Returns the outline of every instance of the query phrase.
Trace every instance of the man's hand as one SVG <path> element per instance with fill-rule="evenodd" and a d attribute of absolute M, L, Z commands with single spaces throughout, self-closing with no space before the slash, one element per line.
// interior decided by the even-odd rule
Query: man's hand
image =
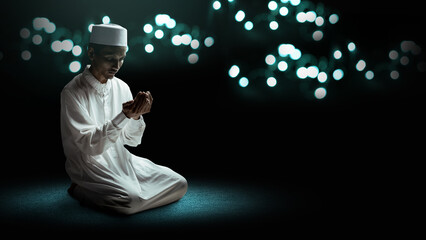
<path fill-rule="evenodd" d="M 153 100 L 151 93 L 148 91 L 146 92 L 139 92 L 136 96 L 134 100 L 131 100 L 125 103 L 123 103 L 123 112 L 128 118 L 132 118 L 136 120 L 140 118 L 140 115 L 142 115 L 150 112 Z"/>

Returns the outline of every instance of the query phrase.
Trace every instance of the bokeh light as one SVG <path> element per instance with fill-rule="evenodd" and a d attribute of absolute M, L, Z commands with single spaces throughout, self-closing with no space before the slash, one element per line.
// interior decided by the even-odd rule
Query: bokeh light
<path fill-rule="evenodd" d="M 277 83 L 277 81 L 274 77 L 270 77 L 266 79 L 268 80 L 266 81 L 268 86 L 271 87 L 275 87 Z"/>
<path fill-rule="evenodd" d="M 333 71 L 333 75 L 332 75 L 335 80 L 337 81 L 341 80 L 344 76 L 344 73 L 342 69 L 337 69 Z"/>
<path fill-rule="evenodd" d="M 228 72 L 228 73 L 231 78 L 233 78 L 237 77 L 240 71 L 239 67 L 236 65 L 232 65 Z"/>
<path fill-rule="evenodd" d="M 325 88 L 321 87 L 320 87 L 316 89 L 314 93 L 315 98 L 318 99 L 322 99 L 326 96 L 327 92 Z"/>
<path fill-rule="evenodd" d="M 78 72 L 81 68 L 81 63 L 78 61 L 74 61 L 70 63 L 69 66 L 69 70 L 73 73 L 74 73 Z"/>

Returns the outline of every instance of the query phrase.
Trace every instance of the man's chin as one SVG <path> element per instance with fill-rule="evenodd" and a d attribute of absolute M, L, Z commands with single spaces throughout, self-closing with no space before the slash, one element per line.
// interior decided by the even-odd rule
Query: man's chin
<path fill-rule="evenodd" d="M 106 75 L 107 79 L 111 79 L 114 78 L 115 74 L 116 73 L 109 73 Z"/>

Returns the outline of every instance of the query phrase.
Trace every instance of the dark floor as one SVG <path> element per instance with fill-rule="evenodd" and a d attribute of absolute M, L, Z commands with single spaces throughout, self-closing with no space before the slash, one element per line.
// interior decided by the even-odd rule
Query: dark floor
<path fill-rule="evenodd" d="M 273 182 L 269 185 L 212 179 L 206 179 L 188 178 L 189 184 L 188 192 L 180 201 L 166 206 L 129 216 L 110 215 L 81 205 L 67 194 L 66 190 L 69 184 L 68 179 L 58 178 L 47 180 L 37 180 L 25 183 L 14 183 L 3 192 L 0 201 L 2 212 L 2 224 L 9 230 L 14 229 L 15 233 L 25 234 L 29 231 L 36 233 L 78 233 L 82 232 L 99 233 L 110 235 L 118 234 L 131 235 L 146 232 L 182 232 L 199 230 L 206 231 L 243 231 L 247 233 L 262 231 L 269 226 L 277 226 L 288 228 L 298 223 L 308 223 L 318 219 L 320 213 L 324 214 L 325 201 L 311 190 L 298 188 L 291 186 L 278 188 Z"/>

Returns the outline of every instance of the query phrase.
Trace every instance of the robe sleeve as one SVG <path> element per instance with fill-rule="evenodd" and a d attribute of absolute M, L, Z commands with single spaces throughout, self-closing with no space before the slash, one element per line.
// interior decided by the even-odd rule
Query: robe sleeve
<path fill-rule="evenodd" d="M 140 119 L 136 120 L 132 119 L 129 119 L 129 123 L 125 126 L 122 132 L 121 137 L 124 143 L 125 144 L 129 146 L 135 147 L 141 144 L 142 137 L 146 126 L 142 115 L 141 114 Z M 125 92 L 126 98 L 124 102 L 134 99 L 131 92 L 129 87 L 126 84 Z"/>
<path fill-rule="evenodd" d="M 124 128 L 121 135 L 124 144 L 134 147 L 138 146 L 141 142 L 143 133 L 145 129 L 146 125 L 142 116 L 140 116 L 140 119 L 136 120 L 130 119 L 129 122 Z"/>
<path fill-rule="evenodd" d="M 115 143 L 120 136 L 129 119 L 121 112 L 111 120 L 108 121 L 102 125 L 97 125 L 93 119 L 92 120 L 87 110 L 70 91 L 63 91 L 61 94 L 61 118 L 69 138 L 72 138 L 72 142 L 76 145 L 78 149 L 87 154 L 92 155 L 99 155 L 106 151 L 109 147 Z"/>

